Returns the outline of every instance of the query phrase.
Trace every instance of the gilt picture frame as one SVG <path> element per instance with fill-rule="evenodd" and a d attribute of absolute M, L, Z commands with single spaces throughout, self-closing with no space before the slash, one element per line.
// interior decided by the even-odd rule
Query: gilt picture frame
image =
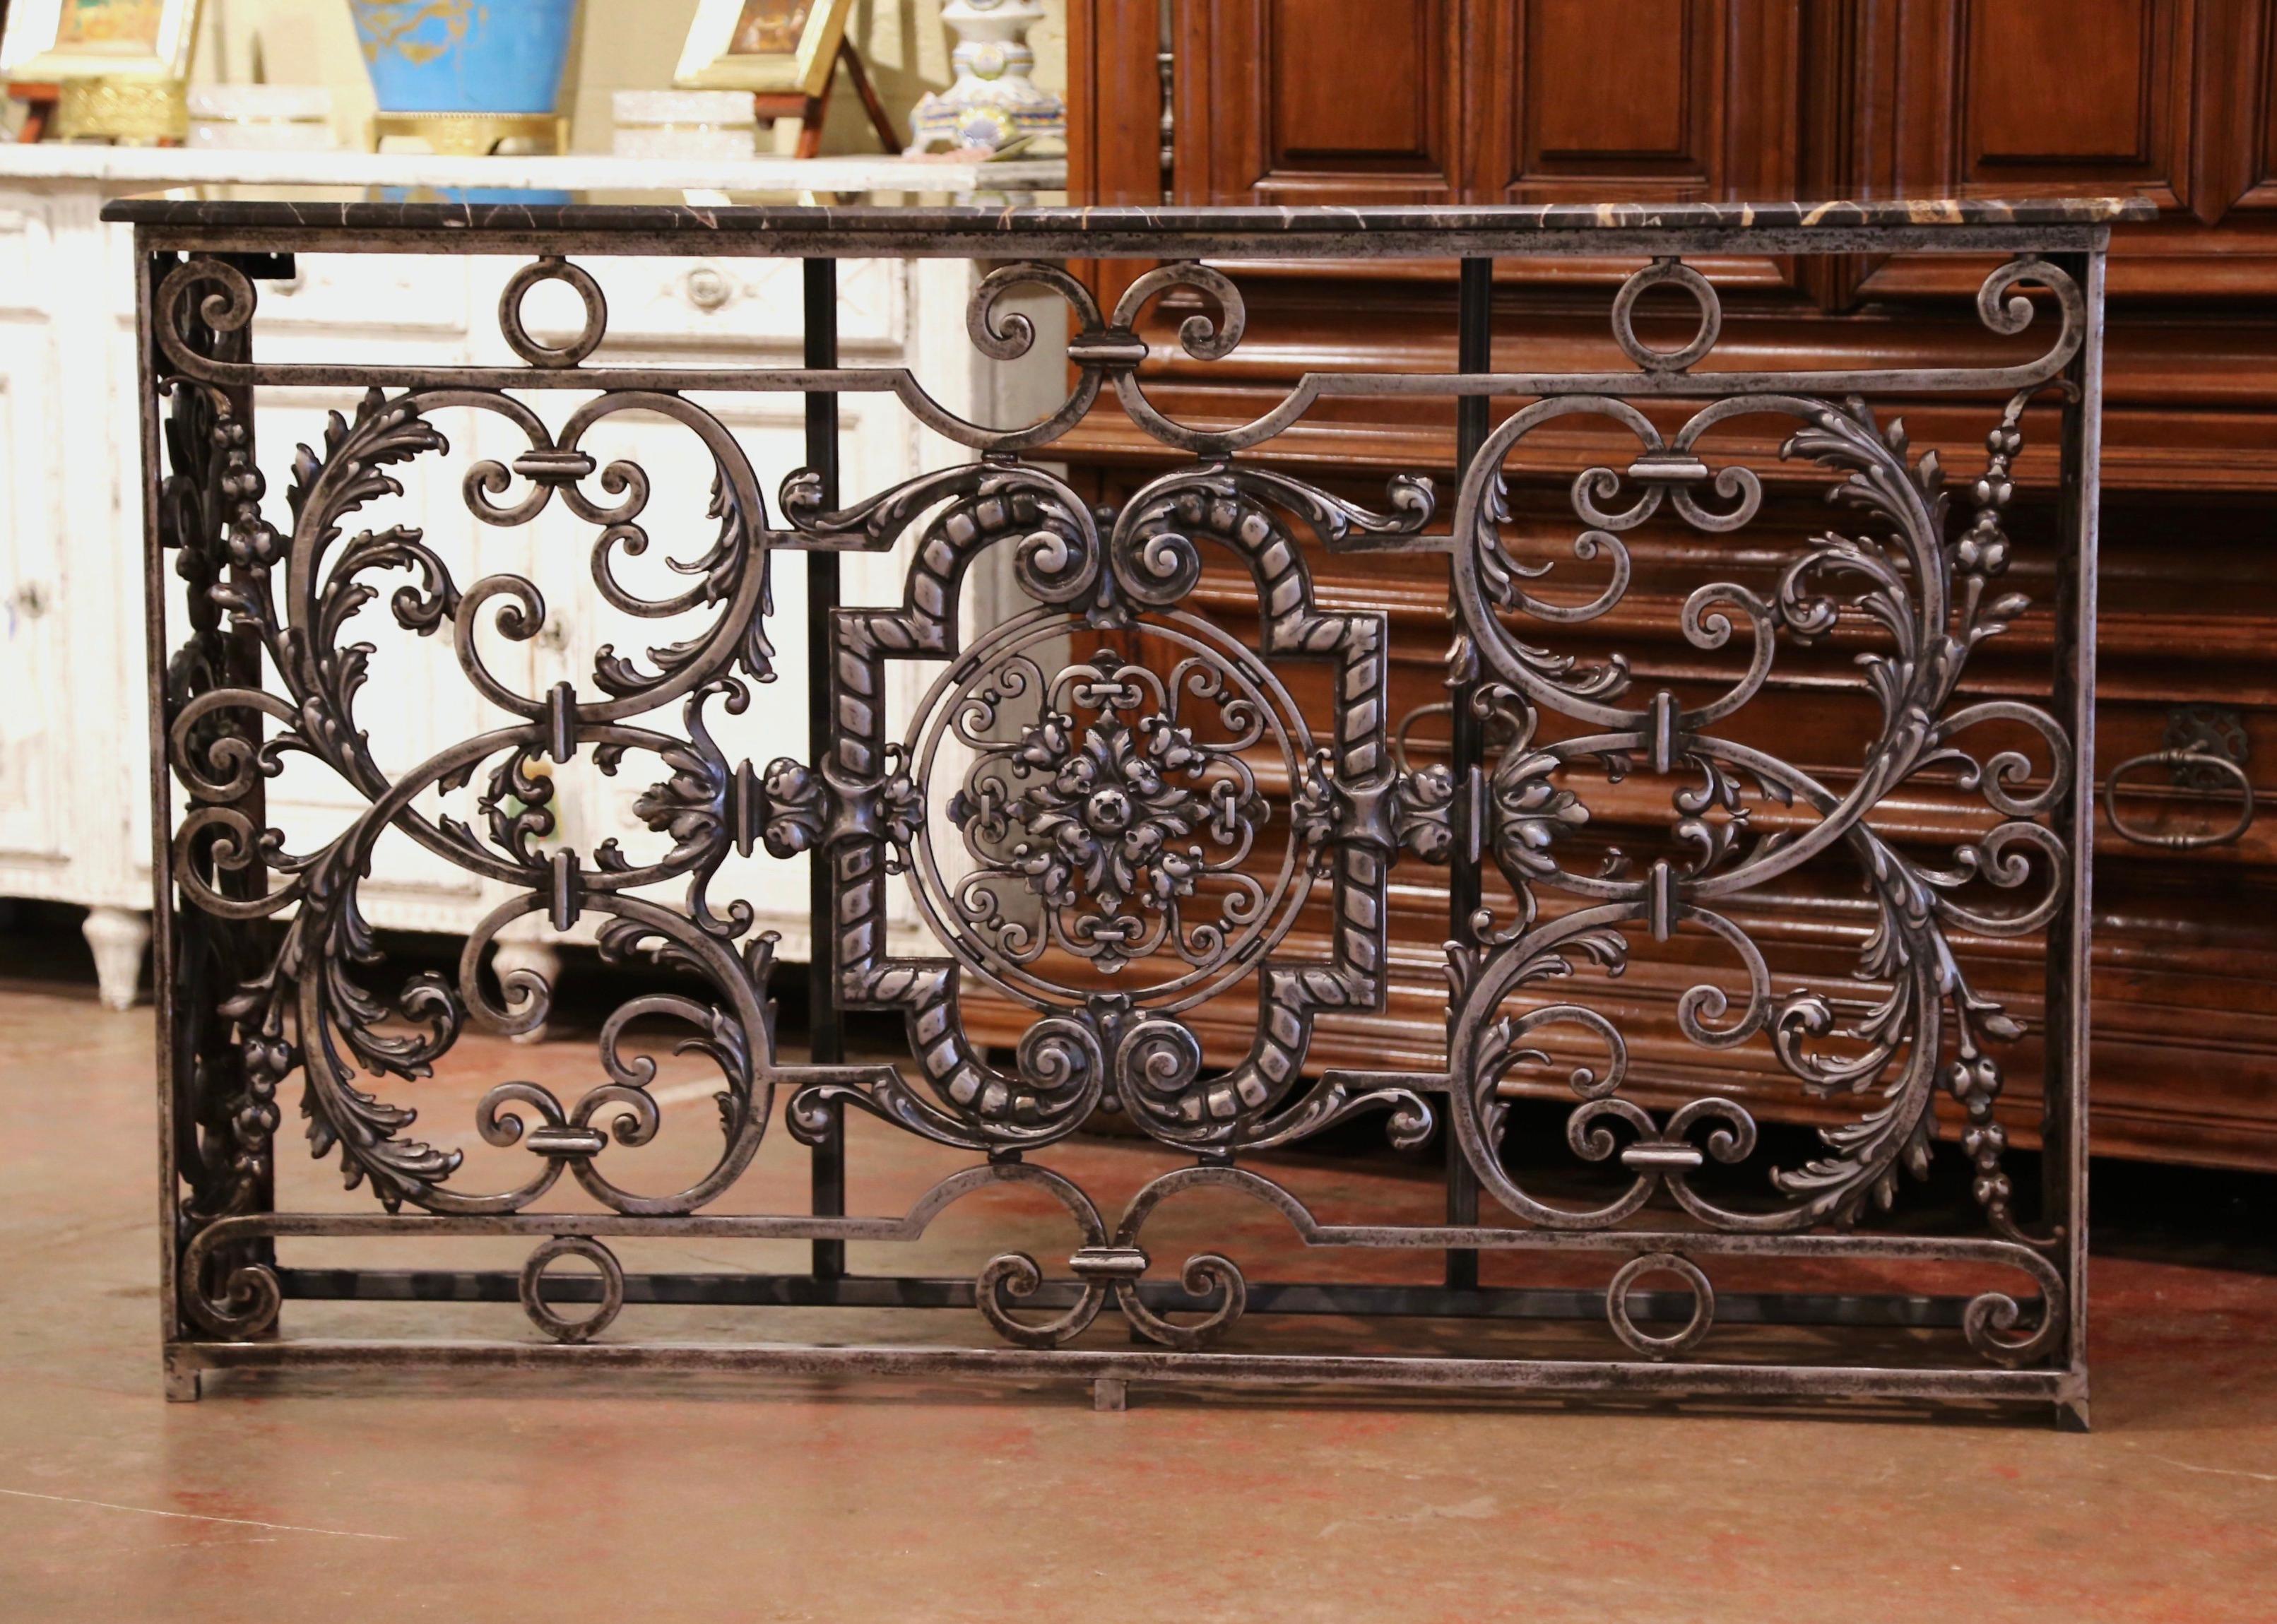
<path fill-rule="evenodd" d="M 135 77 L 177 80 L 186 79 L 202 0 L 11 0 L 0 35 L 0 72 L 11 80 L 41 82 L 100 77 Z"/>
<path fill-rule="evenodd" d="M 700 0 L 675 75 L 675 84 L 683 88 L 737 90 L 818 97 L 830 80 L 853 0 Z"/>

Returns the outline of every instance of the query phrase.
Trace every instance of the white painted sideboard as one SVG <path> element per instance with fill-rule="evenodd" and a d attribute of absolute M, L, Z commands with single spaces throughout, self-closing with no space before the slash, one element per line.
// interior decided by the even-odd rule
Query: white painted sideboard
<path fill-rule="evenodd" d="M 151 880 L 137 403 L 129 233 L 96 218 L 112 195 L 221 180 L 428 187 L 495 183 L 484 160 L 0 146 L 0 895 L 81 904 L 106 1003 L 132 1003 L 147 941 Z M 511 364 L 494 316 L 511 260 L 331 255 L 304 260 L 293 281 L 264 285 L 253 341 L 268 360 Z M 602 601 L 589 566 L 593 530 L 556 507 L 534 525 L 504 531 L 477 524 L 460 498 L 460 477 L 475 460 L 515 454 L 496 417 L 463 411 L 436 420 L 453 443 L 448 463 L 411 469 L 405 495 L 370 522 L 417 524 L 465 576 L 510 568 L 538 583 L 550 613 L 538 638 L 515 646 L 533 692 L 590 673 L 597 646 L 639 651 L 653 630 Z M 986 423 L 1021 422 L 1057 403 L 1057 304 L 1031 307 L 1044 339 L 1020 368 L 981 362 L 965 335 L 966 301 L 979 272 L 963 262 L 862 260 L 840 264 L 840 343 L 846 365 L 906 365 L 950 409 Z M 602 362 L 788 365 L 801 356 L 801 272 L 796 261 L 588 261 L 608 297 L 611 327 Z M 720 191 L 907 187 L 1057 187 L 1056 164 L 895 170 L 894 159 L 722 163 L 572 158 L 514 161 L 518 183 L 573 189 Z M 376 637 L 381 645 L 362 711 L 384 767 L 400 769 L 484 725 L 446 645 Z M 709 542 L 710 460 L 685 431 L 655 418 L 625 424 L 592 450 L 639 461 L 652 478 L 652 556 L 621 567 L 664 581 L 665 556 L 696 557 Z M 778 680 L 720 731 L 730 757 L 807 753 L 803 557 L 776 558 Z M 849 499 L 971 454 L 918 426 L 889 396 L 860 394 L 842 400 L 842 488 Z M 379 927 L 463 933 L 502 898 L 455 868 L 418 866 L 407 852 L 363 890 L 367 916 Z M 730 393 L 705 400 L 735 432 L 770 493 L 805 460 L 800 397 Z M 806 957 L 808 881 L 804 858 L 730 865 L 717 893 L 750 900 L 788 959 Z M 258 453 L 280 522 L 293 443 L 320 444 L 328 411 L 353 408 L 349 395 L 266 391 L 261 400 Z M 288 771 L 270 790 L 270 819 L 294 850 L 315 846 L 360 809 L 335 782 Z M 557 785 L 563 842 L 625 827 L 643 787 L 570 766 Z M 848 559 L 846 600 L 875 601 L 901 574 L 898 560 Z M 544 968 L 555 941 L 535 928 L 499 949 Z"/>

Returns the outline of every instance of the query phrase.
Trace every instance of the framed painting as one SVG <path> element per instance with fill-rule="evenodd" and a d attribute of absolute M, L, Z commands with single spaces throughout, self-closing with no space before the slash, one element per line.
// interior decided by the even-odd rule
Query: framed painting
<path fill-rule="evenodd" d="M 17 81 L 47 81 L 99 76 L 141 76 L 179 80 L 187 76 L 201 0 L 10 0 L 0 37 L 0 72 Z"/>
<path fill-rule="evenodd" d="M 675 76 L 675 83 L 685 88 L 740 90 L 818 98 L 829 82 L 853 0 L 700 0 Z"/>

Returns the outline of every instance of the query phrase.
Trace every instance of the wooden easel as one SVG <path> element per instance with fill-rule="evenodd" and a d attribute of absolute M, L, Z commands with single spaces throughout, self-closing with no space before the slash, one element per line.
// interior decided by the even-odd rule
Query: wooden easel
<path fill-rule="evenodd" d="M 819 95 L 811 97 L 793 93 L 754 93 L 755 117 L 763 119 L 796 118 L 801 120 L 801 132 L 796 153 L 800 159 L 818 156 L 826 111 L 836 79 L 836 66 L 842 65 L 860 97 L 872 126 L 887 154 L 900 153 L 902 143 L 871 80 L 860 55 L 850 40 L 841 37 L 832 73 Z"/>
<path fill-rule="evenodd" d="M 9 95 L 26 103 L 27 112 L 16 140 L 20 143 L 36 143 L 47 135 L 53 123 L 60 95 L 59 86 L 45 83 L 11 83 L 5 88 Z"/>

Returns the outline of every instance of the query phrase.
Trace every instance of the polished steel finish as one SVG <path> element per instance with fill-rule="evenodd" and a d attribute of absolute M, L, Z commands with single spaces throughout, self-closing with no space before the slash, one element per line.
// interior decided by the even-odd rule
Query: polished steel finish
<path fill-rule="evenodd" d="M 384 1362 L 986 1372 L 1093 1381 L 1109 1408 L 1127 1383 L 1348 1382 L 1573 1391 L 2033 1399 L 2083 1420 L 2085 1087 L 2098 416 L 2104 225 L 2095 205 L 1645 217 L 1407 210 L 1303 236 L 1298 250 L 1459 261 L 1459 370 L 1308 375 L 1284 402 L 1247 424 L 1185 423 L 1149 397 L 1141 315 L 1158 299 L 1190 311 L 1177 341 L 1201 362 L 1233 354 L 1245 324 L 1240 290 L 1194 256 L 1283 248 L 1254 211 L 1060 211 L 870 222 L 838 245 L 1012 259 L 981 281 L 971 342 L 1009 360 L 1032 347 L 1013 290 L 1041 290 L 1070 306 L 1069 390 L 1036 423 L 993 430 L 957 417 L 902 370 L 840 364 L 829 332 L 830 267 L 813 216 L 791 210 L 730 251 L 810 256 L 805 366 L 735 370 L 592 365 L 608 316 L 597 281 L 570 255 L 687 248 L 638 211 L 567 210 L 451 232 L 388 217 L 206 222 L 141 205 L 168 1233 L 166 1341 L 179 1392 L 200 1369 Z M 1694 259 L 1745 252 L 1979 251 L 2006 254 L 1975 313 L 2002 345 L 1979 367 L 1768 373 L 1714 368 L 1721 305 Z M 510 574 L 462 583 L 416 532 L 356 532 L 356 510 L 448 454 L 429 416 L 445 406 L 495 415 L 529 444 L 463 476 L 463 499 L 483 521 L 522 525 L 557 500 L 596 530 L 591 567 L 617 608 L 671 625 L 644 655 L 605 651 L 588 679 L 529 694 L 492 669 L 485 639 L 530 640 L 547 611 L 532 583 Z M 259 283 L 303 251 L 529 249 L 498 312 L 526 366 L 429 369 L 266 362 L 252 354 Z M 628 997 L 603 1026 L 598 1079 L 581 1098 L 500 1084 L 474 1126 L 526 1170 L 506 1188 L 475 1189 L 460 1155 L 421 1139 L 397 1087 L 445 1063 L 467 1022 L 529 1033 L 545 1022 L 552 988 L 526 969 L 481 978 L 499 930 L 598 919 L 605 957 L 642 957 L 683 973 L 685 990 Z M 1783 419 L 1782 459 L 1823 470 L 1829 527 L 1756 586 L 1710 576 L 1679 612 L 1691 646 L 1734 667 L 1718 691 L 1643 680 L 1621 653 L 1579 662 L 1528 639 L 1528 621 L 1584 626 L 1631 602 L 1626 537 L 1657 518 L 1709 539 L 1744 531 L 1766 499 L 1757 469 L 1717 452 L 1734 420 Z M 1836 1108 L 1817 1155 L 1763 1167 L 1756 1122 L 1739 1102 L 1649 1109 L 1629 1086 L 1629 1046 L 1603 995 L 1634 955 L 1679 937 L 1712 946 L 1732 967 L 1681 995 L 1682 1035 L 1702 1053 L 1764 1048 L 1802 1093 Z M 1431 1072 L 1312 1071 L 1314 1023 L 1382 1008 L 1391 875 L 1401 862 L 1451 865 L 1447 1064 Z M 1999 583 L 2011 554 L 2005 515 L 2030 403 L 2060 405 L 2062 550 L 2049 703 L 1956 697 L 1976 647 L 2029 607 Z M 729 760 L 710 721 L 773 675 L 768 558 L 910 545 L 902 601 L 840 607 L 820 568 L 806 610 L 819 685 L 808 759 Z M 1490 258 L 1504 254 L 1638 253 L 1610 338 L 1633 365 L 1585 375 L 1494 370 Z M 1339 395 L 1412 395 L 1458 408 L 1451 491 L 1402 474 L 1363 505 L 1253 459 L 1318 401 Z M 1411 762 L 1409 725 L 1387 714 L 1389 622 L 1383 612 L 1321 600 L 1321 553 L 1399 553 L 1445 560 L 1453 754 Z M 991 1345 L 956 1348 L 671 1346 L 621 1339 L 655 1300 L 974 1308 Z M 1152 1281 L 1148 1223 L 1174 1200 L 1211 1190 L 1260 1203 L 1306 1247 L 1444 1253 L 1446 1283 L 1405 1288 L 1252 1281 L 1228 1253 L 1203 1251 Z M 383 588 L 397 627 L 512 720 L 392 779 L 364 743 L 355 706 L 367 653 L 342 629 Z M 389 976 L 356 910 L 378 836 L 391 829 L 515 895 L 471 934 L 454 978 Z M 1272 1173 L 1275 1149 L 1374 1114 L 1396 1145 L 1447 1146 L 1447 1222 L 1352 1223 L 1317 1212 Z M 1780 649 L 1871 627 L 1856 664 L 1877 719 L 1854 774 L 1825 781 L 1733 723 L 1771 681 Z M 1611 1343 L 1600 1361 L 1288 1352 L 1265 1316 L 1383 1313 L 1477 1321 L 1584 1308 Z M 2020 1212 L 1997 1107 L 2020 1018 L 1970 983 L 1954 935 L 2043 940 L 2047 950 L 2045 1200 Z M 620 411 L 672 420 L 708 454 L 717 537 L 650 599 L 616 575 L 647 544 L 649 475 L 583 449 L 588 431 Z M 1809 861 L 1847 862 L 1878 920 L 1852 977 L 1778 986 L 1743 919 L 1749 894 Z M 991 1259 L 971 1281 L 849 1277 L 844 1244 L 912 1241 L 972 1193 L 1011 1184 L 1064 1211 L 1068 1249 Z M 806 1064 L 777 1053 L 769 1000 L 773 943 L 713 892 L 730 855 L 813 853 L 817 1025 Z M 306 1343 L 279 1318 L 288 1296 L 520 1300 L 543 1340 L 529 1343 Z M 668 1023 L 719 1072 L 720 1140 L 685 1190 L 638 1195 L 619 1181 L 666 1123 L 634 1023 Z M 1513 547 L 1504 463 L 1527 435 L 1582 414 L 1634 441 L 1572 482 L 1572 565 Z M 835 398 L 880 393 L 979 455 L 844 502 L 832 462 Z M 524 1237 L 534 1247 L 519 1276 L 306 1269 L 279 1261 L 298 1237 Z M 844 1112 L 869 1114 L 971 1155 L 903 1213 L 845 1213 Z M 1116 510 L 1094 510 L 1047 465 L 1054 441 L 1108 400 L 1176 457 Z M 540 769 L 588 753 L 608 771 L 648 774 L 639 817 L 661 854 L 551 844 L 552 786 Z M 281 528 L 263 507 L 254 433 L 261 390 L 352 383 L 368 392 L 295 460 Z M 1179 1163 L 1115 1213 L 1050 1164 L 1055 1147 L 1100 1112 L 1116 1112 Z M 1594 774 L 1666 775 L 1667 848 L 1637 859 L 1568 861 Z M 1538 1186 L 1504 1154 L 1527 1067 L 1565 1070 L 1576 1168 L 1598 1171 L 1594 1200 Z M 782 480 L 774 509 L 735 438 L 691 391 L 803 394 L 811 464 Z M 810 1276 L 628 1274 L 611 1244 L 645 1237 L 803 1240 Z M 329 845 L 290 851 L 262 812 L 263 787 L 290 755 L 313 759 L 369 804 Z M 1793 1321 L 1923 1328 L 1902 1361 L 1750 1357 L 1732 1328 Z M 275 1210 L 279 1088 L 300 1093 L 312 1149 L 377 1209 L 355 1216 Z M 1972 1166 L 1969 1233 L 1925 1234 L 1881 1219 L 1937 1151 L 1940 1110 Z M 1980 830 L 1936 858 L 1877 831 L 1876 813 L 1927 774 L 1981 802 Z M 1718 1288 L 1724 1270 L 1961 1268 L 1959 1297 Z M 1983 474 L 1949 480 L 1874 396 L 1984 403 Z M 816 1148 L 805 1212 L 729 1216 L 712 1210 L 783 1128 Z M 1588 1291 L 1480 1287 L 1481 1254 L 1592 1260 Z M 1251 577 L 1253 642 L 1193 611 L 1206 551 Z M 1162 259 L 1108 309 L 1047 255 L 1110 251 Z M 1198 1004 L 1253 998 L 1247 1056 L 1215 1069 L 1186 1018 Z M 960 999 L 976 985 L 1033 1010 L 1015 1056 L 967 1037 Z M 840 1010 L 899 1012 L 910 1055 L 902 1063 L 847 1062 Z M 566 346 L 531 339 L 520 301 L 542 279 L 583 297 L 583 329 Z M 968 626 L 962 590 L 976 560 L 1005 560 L 1027 606 Z M 1697 327 L 1673 348 L 1639 334 L 1632 312 L 1648 289 L 1676 289 Z M 904 728 L 885 713 L 890 665 L 929 661 L 940 674 Z M 907 886 L 936 942 L 902 956 L 887 943 L 889 887 Z M 476 822 L 429 811 L 431 792 L 480 786 Z M 1153 1351 L 1078 1345 L 1110 1313 Z M 1309 906 L 1326 947 L 1298 957 L 1291 934 Z M 549 1203 L 565 1174 L 605 1211 Z"/>

